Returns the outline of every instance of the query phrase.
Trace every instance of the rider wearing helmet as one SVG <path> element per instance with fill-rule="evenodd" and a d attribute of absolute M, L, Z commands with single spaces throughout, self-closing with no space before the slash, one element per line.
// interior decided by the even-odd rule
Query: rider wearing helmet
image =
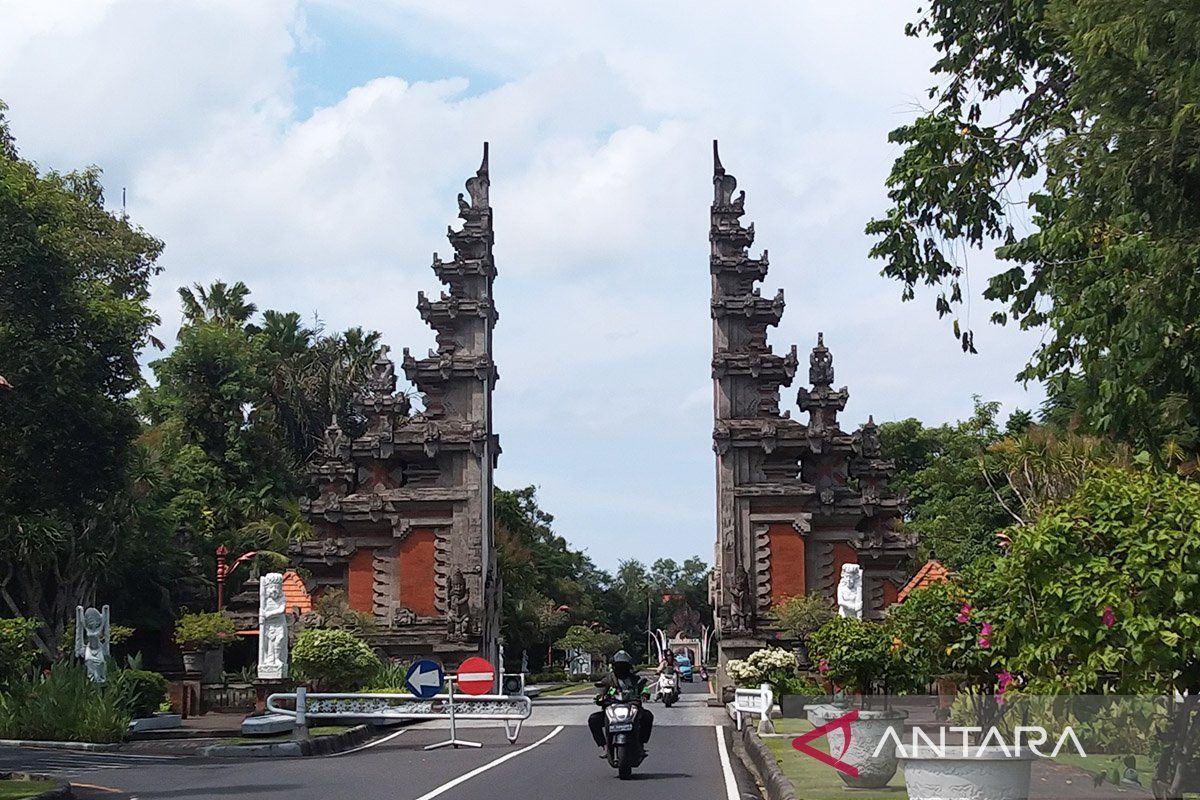
<path fill-rule="evenodd" d="M 613 656 L 609 673 L 595 686 L 603 691 L 595 700 L 602 708 L 608 695 L 619 692 L 634 692 L 639 698 L 646 689 L 645 680 L 638 675 L 633 659 L 626 651 L 620 650 Z M 601 756 L 605 757 L 604 712 L 600 710 L 591 714 L 588 720 L 588 725 L 595 742 L 602 750 Z M 636 717 L 641 723 L 640 737 L 643 744 L 647 743 L 652 731 L 653 715 L 643 706 Z"/>

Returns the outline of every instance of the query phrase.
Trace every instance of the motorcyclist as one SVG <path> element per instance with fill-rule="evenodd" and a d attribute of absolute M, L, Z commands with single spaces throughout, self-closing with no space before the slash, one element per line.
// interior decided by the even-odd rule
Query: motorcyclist
<path fill-rule="evenodd" d="M 675 672 L 676 668 L 676 657 L 672 650 L 666 649 L 658 666 L 658 672 L 661 674 L 670 672 L 671 673 Z"/>
<path fill-rule="evenodd" d="M 638 675 L 632 657 L 622 649 L 613 656 L 609 673 L 600 681 L 594 685 L 603 691 L 596 697 L 596 702 L 602 709 L 591 714 L 588 719 L 588 725 L 595 742 L 601 749 L 601 758 L 606 756 L 606 743 L 604 731 L 604 707 L 609 702 L 611 697 L 620 692 L 632 692 L 638 699 L 639 709 L 637 719 L 640 726 L 639 735 L 643 745 L 647 743 L 652 732 L 653 714 L 641 705 L 641 698 L 646 689 L 646 681 Z"/>

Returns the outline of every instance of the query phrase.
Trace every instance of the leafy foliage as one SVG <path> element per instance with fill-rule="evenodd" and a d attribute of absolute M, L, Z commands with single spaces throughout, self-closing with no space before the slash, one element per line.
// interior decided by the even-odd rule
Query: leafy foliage
<path fill-rule="evenodd" d="M 782 629 L 791 636 L 802 642 L 807 642 L 810 635 L 827 623 L 836 615 L 836 608 L 831 599 L 818 593 L 787 598 L 772 608 L 772 614 Z"/>
<path fill-rule="evenodd" d="M 177 621 L 174 633 L 174 642 L 186 650 L 198 650 L 222 645 L 232 641 L 237 631 L 233 620 L 226 612 L 201 612 L 199 613 L 185 613 Z"/>
<path fill-rule="evenodd" d="M 298 635 L 292 654 L 292 663 L 306 678 L 315 682 L 319 688 L 338 690 L 356 690 L 377 673 L 381 666 L 378 657 L 368 645 L 346 629 L 308 629 Z"/>
<path fill-rule="evenodd" d="M 884 423 L 879 427 L 883 456 L 896 461 L 897 472 L 892 484 L 907 496 L 908 510 L 902 524 L 903 531 L 918 535 L 919 560 L 936 559 L 952 569 L 959 569 L 984 554 L 996 552 L 995 533 L 1013 521 L 1004 508 L 1002 493 L 999 497 L 989 482 L 985 460 L 988 449 L 1000 441 L 1003 435 L 996 422 L 999 404 L 975 399 L 974 414 L 966 421 L 929 428 L 915 419 Z"/>
<path fill-rule="evenodd" d="M 38 623 L 34 620 L 17 617 L 15 618 L 0 618 L 0 687 L 12 680 L 28 672 L 35 663 L 36 649 L 33 643 L 33 638 Z"/>
<path fill-rule="evenodd" d="M 113 680 L 103 685 L 91 682 L 81 664 L 69 662 L 53 664 L 46 674 L 31 673 L 10 683 L 0 698 L 0 738 L 92 742 L 119 742 L 127 731 L 130 715 L 127 698 Z"/>
<path fill-rule="evenodd" d="M 1072 496 L 1047 508 L 1034 523 L 1010 530 L 1011 544 L 1005 557 L 995 561 L 992 583 L 999 595 L 994 605 L 999 640 L 1012 651 L 1011 667 L 1025 677 L 1029 687 L 1081 693 L 1103 690 L 1126 694 L 1170 694 L 1176 691 L 1200 691 L 1200 539 L 1200 485 L 1151 470 L 1134 472 L 1104 467 L 1085 480 Z"/>
<path fill-rule="evenodd" d="M 63 625 L 76 606 L 90 597 L 106 565 L 119 562 L 147 536 L 166 550 L 165 531 L 152 525 L 138 525 L 138 499 L 131 491 L 138 421 L 128 396 L 142 385 L 137 359 L 157 319 L 148 304 L 149 285 L 162 244 L 125 220 L 105 211 L 99 170 L 45 175 L 18 156 L 0 107 L 0 372 L 12 386 L 0 395 L 0 576 L 0 599 L 9 614 L 43 621 L 35 641 L 48 658 L 56 651 Z"/>
<path fill-rule="evenodd" d="M 893 692 L 905 690 L 912 682 L 905 662 L 896 656 L 892 639 L 885 626 L 873 621 L 837 616 L 811 635 L 809 646 L 811 658 L 819 664 L 819 669 L 830 679 L 843 688 L 861 693 L 865 702 L 878 687 Z"/>
<path fill-rule="evenodd" d="M 133 718 L 144 718 L 152 716 L 167 698 L 169 685 L 165 677 L 156 672 L 138 669 L 124 669 L 117 672 L 111 679 L 114 684 L 114 688 L 121 696 Z"/>
<path fill-rule="evenodd" d="M 583 625 L 576 625 L 570 627 L 561 639 L 555 642 L 555 648 L 566 651 L 574 651 L 591 654 L 602 654 L 610 656 L 622 648 L 623 640 L 621 636 L 607 631 L 596 630 Z"/>
<path fill-rule="evenodd" d="M 955 314 L 964 300 L 965 250 L 1001 240 L 997 255 L 1014 265 L 989 280 L 984 296 L 1007 306 L 992 321 L 1050 328 L 1020 378 L 1048 380 L 1052 395 L 1072 394 L 1080 419 L 1089 430 L 1126 440 L 1160 460 L 1193 469 L 1200 433 L 1200 287 L 1200 119 L 1200 9 L 1163 0 L 1118 4 L 1105 0 L 1025 0 L 999 5 L 977 0 L 933 0 L 906 33 L 932 39 L 939 55 L 931 70 L 941 82 L 928 93 L 935 104 L 918 119 L 893 131 L 890 140 L 904 147 L 888 179 L 892 208 L 866 228 L 878 238 L 871 254 L 886 261 L 883 273 L 904 283 L 903 299 L 911 299 L 918 282 L 941 287 L 936 302 L 938 315 L 955 315 L 953 329 L 965 350 L 974 350 L 973 332 Z"/>

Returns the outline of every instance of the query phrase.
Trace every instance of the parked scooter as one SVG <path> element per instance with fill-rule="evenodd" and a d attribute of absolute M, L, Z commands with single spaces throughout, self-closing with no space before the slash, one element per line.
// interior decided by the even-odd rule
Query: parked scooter
<path fill-rule="evenodd" d="M 658 696 L 666 707 L 670 707 L 678 700 L 680 695 L 679 682 L 679 675 L 673 670 L 668 670 L 660 674 L 658 678 L 657 689 Z"/>
<path fill-rule="evenodd" d="M 606 744 L 606 758 L 610 765 L 618 770 L 619 779 L 624 780 L 631 778 L 633 768 L 641 764 L 646 755 L 639 731 L 640 725 L 639 715 L 643 713 L 641 706 L 641 691 L 636 688 L 620 692 L 610 692 L 608 696 L 596 699 L 604 709 L 604 728 Z"/>

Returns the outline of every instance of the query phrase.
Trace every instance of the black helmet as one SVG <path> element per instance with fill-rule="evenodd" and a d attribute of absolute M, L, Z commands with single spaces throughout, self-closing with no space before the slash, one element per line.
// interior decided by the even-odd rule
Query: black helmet
<path fill-rule="evenodd" d="M 620 650 L 612 657 L 612 667 L 614 672 L 618 675 L 627 675 L 634 671 L 634 661 L 630 655 L 625 650 Z"/>

